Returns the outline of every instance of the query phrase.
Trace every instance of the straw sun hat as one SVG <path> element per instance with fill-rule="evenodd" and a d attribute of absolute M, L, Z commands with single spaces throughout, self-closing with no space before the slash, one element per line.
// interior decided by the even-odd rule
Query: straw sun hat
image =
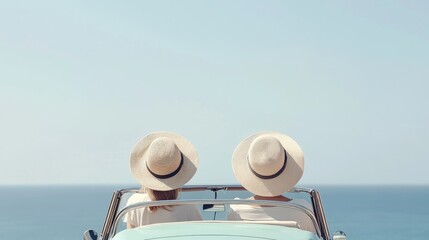
<path fill-rule="evenodd" d="M 130 168 L 133 175 L 139 183 L 143 186 L 154 190 L 165 191 L 179 188 L 191 179 L 195 173 L 197 169 L 199 161 L 197 152 L 192 143 L 181 136 L 171 132 L 154 132 L 142 138 L 132 149 L 130 159 Z"/>
<path fill-rule="evenodd" d="M 303 152 L 298 144 L 291 138 L 283 134 L 272 132 L 262 132 L 250 136 L 243 140 L 236 148 L 233 154 L 232 163 L 234 174 L 238 181 L 248 190 L 254 194 L 262 196 L 275 196 L 280 195 L 286 192 L 296 185 L 303 173 L 304 167 L 304 159 Z"/>

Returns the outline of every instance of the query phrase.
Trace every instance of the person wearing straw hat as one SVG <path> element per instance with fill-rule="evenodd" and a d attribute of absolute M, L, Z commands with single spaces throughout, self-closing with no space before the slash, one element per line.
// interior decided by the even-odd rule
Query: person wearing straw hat
<path fill-rule="evenodd" d="M 136 193 L 129 198 L 127 205 L 145 201 L 166 200 L 173 200 L 178 198 L 179 193 L 179 189 L 193 177 L 197 169 L 199 161 L 196 150 L 191 142 L 179 135 L 171 132 L 154 132 L 142 138 L 132 149 L 130 159 L 130 165 L 131 173 L 142 186 L 142 193 Z M 124 220 L 129 228 L 155 223 L 185 221 L 202 220 L 201 214 L 196 206 L 190 205 L 179 205 L 177 206 L 169 206 L 141 208 L 131 211 L 127 213 Z"/>
<path fill-rule="evenodd" d="M 249 199 L 256 200 L 281 201 L 301 205 L 312 211 L 311 205 L 303 199 L 291 199 L 282 195 L 297 184 L 303 173 L 304 167 L 304 159 L 303 152 L 299 145 L 290 137 L 280 133 L 274 132 L 260 132 L 252 135 L 243 140 L 236 148 L 233 154 L 232 161 L 232 165 L 235 177 L 241 184 L 245 188 L 253 194 Z M 252 205 L 231 205 L 228 214 L 228 220 L 246 220 L 250 221 L 254 220 L 265 221 L 296 221 L 301 229 L 313 232 L 317 232 L 316 231 L 310 218 L 304 213 L 298 210 L 292 208 L 260 206 Z"/>

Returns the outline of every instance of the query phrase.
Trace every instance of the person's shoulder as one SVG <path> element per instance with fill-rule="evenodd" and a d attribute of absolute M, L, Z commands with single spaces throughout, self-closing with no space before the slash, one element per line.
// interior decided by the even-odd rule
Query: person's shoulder
<path fill-rule="evenodd" d="M 233 211 L 253 211 L 257 210 L 262 208 L 261 207 L 257 205 L 243 204 L 230 204 L 230 210 Z M 237 197 L 233 199 L 236 200 L 250 200 L 248 199 L 242 199 Z"/>
<path fill-rule="evenodd" d="M 149 196 L 145 193 L 136 193 L 132 194 L 129 198 L 127 202 L 127 206 L 128 205 L 140 202 L 149 201 L 150 201 L 150 200 Z"/>

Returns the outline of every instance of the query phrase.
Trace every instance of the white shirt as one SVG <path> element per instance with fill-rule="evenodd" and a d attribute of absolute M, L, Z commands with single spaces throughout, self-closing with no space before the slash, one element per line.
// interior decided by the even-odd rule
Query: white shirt
<path fill-rule="evenodd" d="M 148 207 L 143 207 L 130 211 L 125 215 L 124 222 L 136 226 L 140 226 L 157 223 L 172 222 L 189 221 L 193 221 L 202 220 L 200 212 L 195 205 L 179 205 L 177 206 L 169 206 L 169 210 L 160 207 L 155 210 L 157 211 L 150 211 Z M 147 194 L 136 193 L 129 198 L 127 202 L 127 206 L 135 203 L 151 201 Z"/>
<path fill-rule="evenodd" d="M 316 231 L 312 221 L 305 213 L 299 210 L 290 208 L 280 207 L 263 207 L 255 205 L 243 205 L 230 205 L 230 209 L 227 216 L 228 220 L 263 221 L 296 221 L 300 227 L 300 229 L 316 233 Z M 297 204 L 307 208 L 312 212 L 312 207 L 308 202 L 303 199 L 293 199 L 287 203 Z"/>

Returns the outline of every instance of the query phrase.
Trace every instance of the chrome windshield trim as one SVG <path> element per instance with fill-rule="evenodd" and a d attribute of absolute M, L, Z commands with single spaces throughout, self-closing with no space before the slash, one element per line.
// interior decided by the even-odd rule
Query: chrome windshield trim
<path fill-rule="evenodd" d="M 317 190 L 309 188 L 304 188 L 300 187 L 289 190 L 290 193 L 307 193 L 311 199 L 312 207 L 313 205 L 314 214 L 310 212 L 313 217 L 309 217 L 314 221 L 316 219 L 316 230 L 319 232 L 318 236 L 326 240 L 330 240 L 330 236 L 327 222 L 320 196 Z M 118 213 L 120 201 L 122 196 L 127 193 L 140 193 L 140 188 L 133 188 L 121 189 L 114 192 L 112 198 L 106 218 L 102 230 L 101 239 L 104 240 L 111 238 L 112 229 L 118 221 L 120 214 L 133 205 L 127 206 Z M 181 188 L 181 192 L 206 191 L 210 191 L 214 192 L 221 191 L 248 191 L 240 185 L 186 185 Z M 221 203 L 215 201 L 222 201 L 226 204 L 227 199 L 217 200 L 210 200 L 203 200 L 210 204 Z M 199 200 L 183 200 L 193 204 L 197 203 L 191 203 L 193 201 L 201 201 Z M 181 200 L 168 200 L 171 201 L 183 201 Z M 255 202 L 255 200 L 246 200 L 249 201 Z M 172 203 L 170 202 L 164 204 L 167 205 Z M 292 204 L 288 203 L 290 207 Z M 275 201 L 273 202 L 280 203 Z"/>
<path fill-rule="evenodd" d="M 315 190 L 312 190 L 310 194 L 311 194 L 311 197 L 313 205 L 314 212 L 317 220 L 318 220 L 318 224 L 320 228 L 321 232 L 321 237 L 324 239 L 330 239 L 330 236 L 327 222 L 320 196 L 319 192 Z"/>
<path fill-rule="evenodd" d="M 107 240 L 113 223 L 115 221 L 115 217 L 117 213 L 120 201 L 121 198 L 123 194 L 123 190 L 118 190 L 113 193 L 111 202 L 110 203 L 109 207 L 102 230 L 100 238 L 103 240 Z"/>
<path fill-rule="evenodd" d="M 207 199 L 200 199 L 196 200 L 169 200 L 157 201 L 143 202 L 134 204 L 127 206 L 119 212 L 114 222 L 110 232 L 111 238 L 116 234 L 116 230 L 121 220 L 127 212 L 140 208 L 145 207 L 157 206 L 178 205 L 190 205 L 213 204 L 225 204 L 260 205 L 266 205 L 278 207 L 282 207 L 294 209 L 304 212 L 311 220 L 316 230 L 318 236 L 321 237 L 321 232 L 319 228 L 318 222 L 316 218 L 311 211 L 304 207 L 296 204 L 284 202 L 274 201 L 257 200 L 225 199 L 217 199 L 213 200 Z"/>

